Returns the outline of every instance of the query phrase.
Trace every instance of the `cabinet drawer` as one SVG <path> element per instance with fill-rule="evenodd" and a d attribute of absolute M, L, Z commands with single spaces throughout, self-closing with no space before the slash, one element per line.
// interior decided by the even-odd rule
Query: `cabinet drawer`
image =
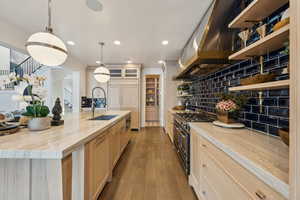
<path fill-rule="evenodd" d="M 213 188 L 220 197 L 225 200 L 230 199 L 248 200 L 252 200 L 252 199 L 247 192 L 231 179 L 231 177 L 226 173 L 224 171 L 219 165 L 219 163 L 213 158 L 207 154 L 203 153 L 202 156 L 202 175 L 205 175 L 204 174 L 208 177 L 207 181 Z"/>
<path fill-rule="evenodd" d="M 203 152 L 217 160 L 221 168 L 223 168 L 226 173 L 230 175 L 233 180 L 250 194 L 253 199 L 258 200 L 285 200 L 285 198 L 277 192 L 271 188 L 242 166 L 234 160 L 221 150 L 207 140 L 201 136 L 201 147 Z"/>
<path fill-rule="evenodd" d="M 209 184 L 205 175 L 203 175 L 200 180 L 201 190 L 200 188 L 201 192 L 200 190 L 201 195 L 204 199 L 205 200 L 219 200 L 223 199 L 219 197 L 217 193 Z"/>

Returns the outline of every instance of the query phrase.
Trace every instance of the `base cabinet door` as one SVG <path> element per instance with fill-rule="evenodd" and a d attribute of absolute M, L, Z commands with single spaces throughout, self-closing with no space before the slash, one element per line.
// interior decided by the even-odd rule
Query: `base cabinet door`
<path fill-rule="evenodd" d="M 123 149 L 124 148 L 126 144 L 124 143 L 126 143 L 125 139 L 126 141 L 125 128 L 125 123 L 122 119 L 122 121 L 118 123 L 120 123 L 120 154 L 122 153 Z"/>
<path fill-rule="evenodd" d="M 173 142 L 174 139 L 173 130 L 173 122 L 174 124 L 173 119 L 174 121 L 173 116 L 171 112 L 168 112 L 167 117 L 166 129 L 168 136 L 169 134 L 170 140 L 171 140 L 173 144 L 174 140 Z"/>
<path fill-rule="evenodd" d="M 120 136 L 121 142 L 120 140 L 121 148 L 121 153 L 120 151 L 121 155 L 127 145 L 130 139 L 130 129 L 129 127 L 125 127 L 127 126 L 126 121 L 127 120 L 123 120 L 119 123 L 121 123 L 121 138 Z"/>
<path fill-rule="evenodd" d="M 85 200 L 96 200 L 105 185 L 110 174 L 109 157 L 109 141 L 106 132 L 97 137 L 93 140 L 86 144 L 85 151 Z"/>
<path fill-rule="evenodd" d="M 72 165 L 72 155 L 70 155 L 68 156 L 62 160 L 62 169 L 63 187 L 63 200 L 72 200 Z"/>
<path fill-rule="evenodd" d="M 120 153 L 120 139 L 121 141 L 120 135 L 121 137 L 120 130 L 120 124 L 118 123 L 113 127 L 111 128 L 109 137 L 109 141 L 110 157 L 110 161 L 111 169 L 113 169 L 118 160 Z"/>
<path fill-rule="evenodd" d="M 198 191 L 202 190 L 201 189 L 201 185 L 200 181 L 201 177 L 201 151 L 200 144 L 201 146 L 200 138 L 196 133 L 192 132 L 191 135 L 191 145 L 190 149 L 191 155 L 191 175 L 193 179 L 193 187 Z"/>

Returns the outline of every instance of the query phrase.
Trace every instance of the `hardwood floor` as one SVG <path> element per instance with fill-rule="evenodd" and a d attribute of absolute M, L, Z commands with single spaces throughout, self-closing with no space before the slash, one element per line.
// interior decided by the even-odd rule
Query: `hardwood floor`
<path fill-rule="evenodd" d="M 145 127 L 160 127 L 160 122 L 159 121 L 157 122 L 145 122 Z"/>
<path fill-rule="evenodd" d="M 98 200 L 195 200 L 197 199 L 188 184 L 187 178 L 186 178 L 168 137 L 161 128 L 147 128 L 138 133 L 133 132 L 132 139 L 114 172 L 113 180 L 105 188 Z"/>

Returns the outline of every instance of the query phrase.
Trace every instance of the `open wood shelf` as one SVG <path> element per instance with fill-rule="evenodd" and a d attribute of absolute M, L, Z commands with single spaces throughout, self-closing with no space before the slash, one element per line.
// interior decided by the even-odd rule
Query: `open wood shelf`
<path fill-rule="evenodd" d="M 290 83 L 290 81 L 288 80 L 283 80 L 279 81 L 275 81 L 264 83 L 248 85 L 244 86 L 231 87 L 230 86 L 229 91 L 237 91 L 254 90 L 270 90 L 277 89 L 288 88 Z"/>
<path fill-rule="evenodd" d="M 177 86 L 180 87 L 178 86 L 183 86 L 188 85 L 194 83 L 190 81 L 191 82 L 186 81 L 186 82 L 181 83 Z"/>
<path fill-rule="evenodd" d="M 235 53 L 230 56 L 229 57 L 230 60 L 238 60 L 249 59 L 250 57 L 264 55 L 270 52 L 274 51 L 283 47 L 285 42 L 288 41 L 289 35 L 290 25 L 286 25 L 280 29 L 270 34 L 250 45 Z"/>
<path fill-rule="evenodd" d="M 191 97 L 193 95 L 179 95 L 176 97 L 180 98 L 187 97 Z"/>
<path fill-rule="evenodd" d="M 289 0 L 255 0 L 241 12 L 228 26 L 230 28 L 243 28 L 252 27 L 253 25 L 253 21 L 257 21 L 258 22 L 262 20 L 267 17 L 279 8 L 289 2 Z"/>

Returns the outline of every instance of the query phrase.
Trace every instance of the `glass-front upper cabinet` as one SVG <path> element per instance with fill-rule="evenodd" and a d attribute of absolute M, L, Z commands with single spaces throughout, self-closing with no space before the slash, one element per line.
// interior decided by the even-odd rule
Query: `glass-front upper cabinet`
<path fill-rule="evenodd" d="M 122 78 L 127 78 L 138 79 L 139 77 L 139 70 L 140 69 L 131 67 L 127 67 L 123 66 L 125 67 L 117 67 L 111 68 L 109 69 L 111 77 L 112 78 L 117 78 L 115 79 Z"/>
<path fill-rule="evenodd" d="M 110 76 L 113 78 L 122 78 L 122 69 L 109 69 L 110 73 Z"/>
<path fill-rule="evenodd" d="M 127 78 L 138 78 L 139 75 L 138 70 L 139 69 L 127 68 L 129 69 L 125 69 L 124 72 L 124 77 Z"/>

